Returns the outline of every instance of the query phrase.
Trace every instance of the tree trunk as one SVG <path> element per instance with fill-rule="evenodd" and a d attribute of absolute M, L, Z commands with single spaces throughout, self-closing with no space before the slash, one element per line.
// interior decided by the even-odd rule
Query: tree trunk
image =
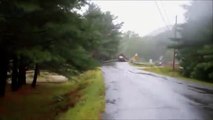
<path fill-rule="evenodd" d="M 26 85 L 26 66 L 22 58 L 20 60 L 19 68 L 19 72 L 18 79 L 19 85 L 21 88 L 22 85 Z"/>
<path fill-rule="evenodd" d="M 12 80 L 11 87 L 12 91 L 17 91 L 19 87 L 18 78 L 18 62 L 17 57 L 14 57 L 13 61 L 12 72 Z"/>
<path fill-rule="evenodd" d="M 39 68 L 37 63 L 36 62 L 34 73 L 33 81 L 31 85 L 34 89 L 36 87 L 37 77 L 39 73 Z"/>
<path fill-rule="evenodd" d="M 1 58 L 0 61 L 0 97 L 3 97 L 5 94 L 5 90 L 7 77 L 8 63 L 8 59 L 4 58 Z"/>

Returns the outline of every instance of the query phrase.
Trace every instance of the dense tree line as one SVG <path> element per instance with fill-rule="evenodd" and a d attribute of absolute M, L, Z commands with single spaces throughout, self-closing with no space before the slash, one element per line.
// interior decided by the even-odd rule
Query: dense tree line
<path fill-rule="evenodd" d="M 180 61 L 180 63 L 183 68 L 182 72 L 185 76 L 213 82 L 213 12 L 212 5 L 213 5 L 212 1 L 194 1 L 190 4 L 192 5 L 185 6 L 183 7 L 187 10 L 186 14 L 187 22 L 184 24 L 180 25 L 177 29 L 180 33 L 182 38 L 174 39 L 176 42 L 175 46 L 178 50 L 177 56 Z"/>
<path fill-rule="evenodd" d="M 121 38 L 121 33 L 118 31 L 121 27 L 123 23 L 114 24 L 113 22 L 117 17 L 114 16 L 109 13 L 111 12 L 108 12 L 102 13 L 100 9 L 101 8 L 99 8 L 93 4 L 91 4 L 88 10 L 84 15 L 87 20 L 87 22 L 89 29 L 88 28 L 90 36 L 89 34 L 88 36 L 91 41 L 92 42 L 88 45 L 92 44 L 97 46 L 99 46 L 94 48 L 94 47 L 89 46 L 87 47 L 92 48 L 91 50 L 93 57 L 99 60 L 105 60 L 110 59 L 115 57 L 114 55 L 117 53 L 119 41 Z M 90 33 L 92 30 L 93 34 Z M 93 35 L 94 33 L 95 35 L 95 36 Z"/>
<path fill-rule="evenodd" d="M 124 54 L 129 57 L 131 57 L 135 55 L 135 53 L 138 53 L 139 57 L 143 58 L 143 61 L 149 61 L 149 59 L 151 59 L 157 62 L 162 55 L 164 61 L 167 62 L 172 60 L 172 54 L 171 50 L 167 49 L 167 46 L 173 42 L 169 39 L 169 38 L 173 36 L 173 35 L 172 31 L 164 30 L 166 31 L 162 31 L 162 32 L 155 35 L 150 35 L 142 37 L 138 35 L 138 34 L 131 31 L 129 31 L 125 33 L 123 33 L 122 38 L 120 41 L 119 48 L 119 52 Z"/>
<path fill-rule="evenodd" d="M 117 19 L 108 12 L 103 12 L 96 6 L 92 4 L 92 5 L 83 0 L 16 0 L 0 0 L 0 50 L 1 54 L 0 63 L 0 96 L 4 96 L 5 92 L 5 87 L 9 72 L 11 72 L 11 87 L 13 91 L 18 90 L 22 85 L 26 84 L 26 71 L 29 69 L 34 69 L 34 78 L 32 83 L 32 87 L 36 86 L 37 75 L 39 74 L 39 69 L 43 69 L 62 74 L 68 77 L 73 74 L 95 67 L 99 61 L 112 58 L 116 52 L 120 34 L 119 30 L 122 24 L 114 24 L 112 20 Z M 83 15 L 77 12 L 81 9 L 81 6 L 89 5 L 88 10 Z"/>

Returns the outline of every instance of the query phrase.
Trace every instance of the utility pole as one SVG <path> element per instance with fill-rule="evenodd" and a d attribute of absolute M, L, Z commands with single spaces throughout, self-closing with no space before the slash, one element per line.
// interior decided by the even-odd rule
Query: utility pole
<path fill-rule="evenodd" d="M 175 22 L 174 34 L 174 38 L 177 39 L 177 17 L 176 15 Z M 173 58 L 173 62 L 172 67 L 174 71 L 175 69 L 175 61 L 176 53 L 176 49 L 174 48 Z"/>

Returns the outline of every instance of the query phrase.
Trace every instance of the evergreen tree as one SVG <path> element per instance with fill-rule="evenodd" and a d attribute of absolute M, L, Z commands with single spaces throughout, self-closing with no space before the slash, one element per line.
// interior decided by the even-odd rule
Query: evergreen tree
<path fill-rule="evenodd" d="M 90 44 L 88 44 L 94 58 L 100 61 L 111 59 L 117 54 L 120 37 L 121 34 L 119 30 L 121 27 L 123 23 L 121 23 L 115 24 L 114 21 L 116 18 L 109 12 L 102 12 L 96 5 L 92 4 L 90 4 L 88 9 L 85 13 L 84 16 L 86 20 L 87 24 L 89 28 L 88 30 L 92 32 L 87 32 L 91 35 L 88 35 L 88 39 L 90 40 Z M 91 45 L 95 45 L 97 47 L 95 47 Z"/>
<path fill-rule="evenodd" d="M 114 17 L 109 12 L 105 13 L 97 9 L 98 14 L 94 17 L 88 17 L 93 13 L 89 10 L 83 15 L 79 14 L 78 11 L 86 2 L 83 0 L 31 0 L 0 0 L 0 47 L 1 55 L 3 56 L 0 62 L 0 96 L 4 95 L 5 86 L 7 77 L 7 72 L 10 64 L 12 68 L 12 85 L 11 83 L 12 90 L 16 91 L 20 87 L 26 83 L 26 68 L 34 69 L 35 71 L 32 87 L 36 87 L 37 76 L 39 72 L 39 69 L 44 69 L 64 75 L 68 77 L 73 74 L 89 69 L 94 68 L 96 64 L 96 59 L 111 58 L 116 53 L 119 35 L 119 31 L 120 25 L 115 25 L 113 22 Z"/>
<path fill-rule="evenodd" d="M 186 76 L 208 81 L 213 82 L 213 51 L 212 53 L 213 45 L 213 16 L 212 1 L 193 1 L 191 5 L 189 6 L 184 6 L 187 10 L 186 14 L 187 22 L 184 24 L 180 26 L 180 28 L 179 32 L 180 32 L 182 37 L 181 38 L 177 40 L 177 45 L 174 46 L 179 49 L 178 54 L 179 52 L 178 57 L 180 61 L 183 68 L 183 69 L 182 73 Z"/>

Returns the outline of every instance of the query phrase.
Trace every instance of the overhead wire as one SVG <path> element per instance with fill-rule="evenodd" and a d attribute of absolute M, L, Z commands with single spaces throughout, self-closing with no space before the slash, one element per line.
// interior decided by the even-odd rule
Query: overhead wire
<path fill-rule="evenodd" d="M 171 30 L 168 25 L 163 14 L 162 13 L 162 12 L 156 0 L 154 0 L 156 6 L 160 16 L 165 25 L 170 32 Z"/>
<path fill-rule="evenodd" d="M 166 11 L 161 3 L 161 1 L 159 4 L 161 7 L 164 13 L 166 19 L 169 25 L 172 25 L 167 13 L 167 11 Z"/>

